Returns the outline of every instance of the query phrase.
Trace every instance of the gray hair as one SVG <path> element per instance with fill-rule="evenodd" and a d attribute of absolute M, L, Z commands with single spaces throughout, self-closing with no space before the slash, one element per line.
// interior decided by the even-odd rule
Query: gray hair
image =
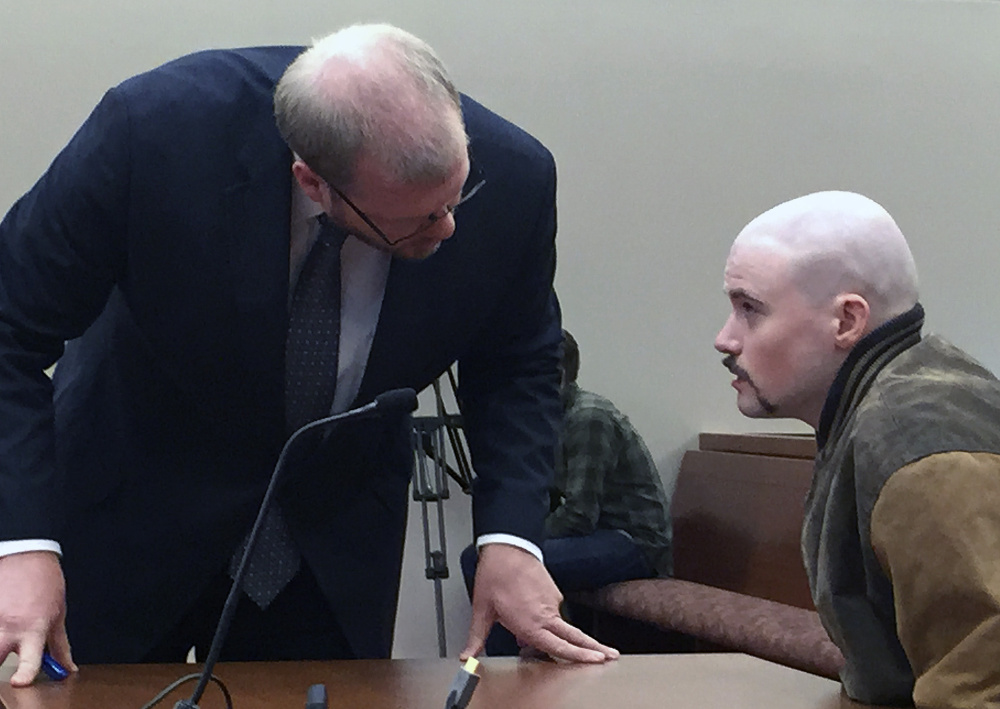
<path fill-rule="evenodd" d="M 441 60 L 425 42 L 399 28 L 382 24 L 350 26 L 316 41 L 293 61 L 277 84 L 274 99 L 275 118 L 280 133 L 293 152 L 327 182 L 345 190 L 352 182 L 359 159 L 369 158 L 392 179 L 402 184 L 427 183 L 447 178 L 466 143 L 460 97 Z"/>
<path fill-rule="evenodd" d="M 736 240 L 764 242 L 788 255 L 792 268 L 792 277 L 800 291 L 818 305 L 842 293 L 857 293 L 867 300 L 870 310 L 870 327 L 875 327 L 911 309 L 918 300 L 918 282 L 916 265 L 904 236 L 894 220 L 882 206 L 870 199 L 855 193 L 831 191 L 810 194 L 781 204 L 753 220 Z"/>

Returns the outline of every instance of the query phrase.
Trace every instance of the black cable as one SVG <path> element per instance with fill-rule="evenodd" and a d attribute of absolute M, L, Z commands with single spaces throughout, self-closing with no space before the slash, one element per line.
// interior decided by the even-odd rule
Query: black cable
<path fill-rule="evenodd" d="M 141 709 L 151 709 L 158 704 L 169 694 L 183 684 L 190 681 L 199 679 L 202 673 L 194 673 L 185 676 L 173 682 L 154 697 L 151 701 L 144 705 Z M 231 695 L 223 682 L 214 675 L 210 675 L 209 679 L 213 682 L 217 684 L 224 695 L 227 709 L 232 709 L 233 707 Z M 175 705 L 175 709 L 187 707 L 186 700 L 182 700 Z"/>

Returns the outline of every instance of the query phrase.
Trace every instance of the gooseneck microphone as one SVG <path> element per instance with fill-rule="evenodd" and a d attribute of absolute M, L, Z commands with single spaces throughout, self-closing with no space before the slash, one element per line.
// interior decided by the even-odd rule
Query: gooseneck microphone
<path fill-rule="evenodd" d="M 388 391 L 378 396 L 371 403 L 351 410 L 315 420 L 296 430 L 288 439 L 280 452 L 253 526 L 247 539 L 247 543 L 234 576 L 232 586 L 224 605 L 198 684 L 189 699 L 177 701 L 173 709 L 199 709 L 198 702 L 212 678 L 212 671 L 218 659 L 236 608 L 248 564 L 255 548 L 258 536 L 285 467 L 285 463 L 290 453 L 308 433 L 348 420 L 356 420 L 370 416 L 409 413 L 417 409 L 417 398 L 413 389 L 403 388 Z"/>

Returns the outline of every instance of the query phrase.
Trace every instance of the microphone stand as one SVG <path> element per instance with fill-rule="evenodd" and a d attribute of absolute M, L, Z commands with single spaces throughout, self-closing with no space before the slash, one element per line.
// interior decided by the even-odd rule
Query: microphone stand
<path fill-rule="evenodd" d="M 365 406 L 312 421 L 296 430 L 285 443 L 280 453 L 241 558 L 225 603 L 198 683 L 190 698 L 178 701 L 173 709 L 200 709 L 197 704 L 212 678 L 212 671 L 217 662 L 241 593 L 243 580 L 265 518 L 269 509 L 290 452 L 299 440 L 308 433 L 349 418 L 359 418 L 368 414 L 375 414 L 396 409 L 412 412 L 417 406 L 416 393 L 411 389 L 397 389 L 384 393 Z"/>
<path fill-rule="evenodd" d="M 436 401 L 437 416 L 414 417 L 413 444 L 416 461 L 413 485 L 413 499 L 421 504 L 422 529 L 425 553 L 425 577 L 433 581 L 434 589 L 439 657 L 447 657 L 447 650 L 442 580 L 449 577 L 443 500 L 450 498 L 447 477 L 452 477 L 466 494 L 471 494 L 472 471 L 460 432 L 462 423 L 461 414 L 448 414 L 445 409 L 439 379 L 433 383 Z M 429 507 L 433 502 L 437 526 L 437 545 L 432 544 Z M 445 460 L 446 435 L 456 462 L 457 470 L 450 467 Z M 456 382 L 449 368 L 453 396 L 458 403 Z"/>

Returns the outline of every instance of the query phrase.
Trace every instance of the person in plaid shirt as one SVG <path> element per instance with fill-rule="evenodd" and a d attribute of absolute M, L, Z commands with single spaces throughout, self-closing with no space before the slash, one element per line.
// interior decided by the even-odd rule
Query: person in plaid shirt
<path fill-rule="evenodd" d="M 665 485 L 646 446 L 626 416 L 607 398 L 580 388 L 576 382 L 580 363 L 579 346 L 571 334 L 563 329 L 562 394 L 564 411 L 560 458 L 556 463 L 550 513 L 546 520 L 547 539 L 542 545 L 545 565 L 562 593 L 586 590 L 625 580 L 671 575 L 672 571 L 672 529 L 668 512 L 675 476 Z M 490 655 L 518 654 L 520 642 L 502 626 L 495 626 L 485 647 Z M 478 555 L 473 544 L 461 554 L 461 564 L 467 588 L 471 589 Z"/>

